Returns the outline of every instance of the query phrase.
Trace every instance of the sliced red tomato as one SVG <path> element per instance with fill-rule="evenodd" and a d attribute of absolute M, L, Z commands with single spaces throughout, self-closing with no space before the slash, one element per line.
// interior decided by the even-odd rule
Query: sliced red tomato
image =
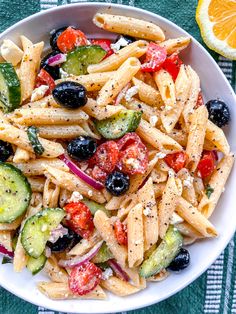
<path fill-rule="evenodd" d="M 165 61 L 162 65 L 162 68 L 168 72 L 172 76 L 173 80 L 176 80 L 177 77 L 181 66 L 183 63 L 181 59 L 179 58 L 178 54 L 172 54 L 171 56 L 167 57 Z"/>
<path fill-rule="evenodd" d="M 114 230 L 117 241 L 120 245 L 127 245 L 128 241 L 127 243 L 127 226 L 124 224 L 119 220 L 117 220 L 114 224 Z"/>
<path fill-rule="evenodd" d="M 142 64 L 141 68 L 143 72 L 155 72 L 160 69 L 162 65 L 166 59 L 167 55 L 167 52 L 165 48 L 159 46 L 159 45 L 152 42 L 150 42 L 146 53 L 146 57 L 143 64 Z"/>
<path fill-rule="evenodd" d="M 186 165 L 187 159 L 187 154 L 184 152 L 178 152 L 176 153 L 168 154 L 164 159 L 168 166 L 172 168 L 176 173 L 180 170 Z"/>
<path fill-rule="evenodd" d="M 119 156 L 119 150 L 116 142 L 112 141 L 108 141 L 98 146 L 98 147 L 94 156 L 89 160 L 90 165 L 94 165 L 98 166 L 101 170 L 109 174 L 110 173 L 114 170 L 118 160 Z"/>
<path fill-rule="evenodd" d="M 100 283 L 102 276 L 102 270 L 99 268 L 94 264 L 90 262 L 86 262 L 86 263 L 80 266 L 75 266 L 72 270 L 69 276 L 69 287 L 73 294 L 84 295 L 90 292 Z"/>
<path fill-rule="evenodd" d="M 195 108 L 197 108 L 203 105 L 204 105 L 203 97 L 201 92 L 200 91 L 198 97 L 197 102 Z"/>
<path fill-rule="evenodd" d="M 89 237 L 93 232 L 94 228 L 93 219 L 92 215 L 88 207 L 84 203 L 80 202 L 71 202 L 64 207 L 65 210 L 68 215 L 68 219 L 67 222 L 70 228 L 84 238 L 89 238 Z"/>
<path fill-rule="evenodd" d="M 142 142 L 138 135 L 135 133 L 127 133 L 124 137 L 117 142 L 119 149 L 119 160 L 117 164 L 118 169 L 125 173 L 130 175 L 137 174 L 143 174 L 147 168 L 148 164 L 148 151 L 146 147 Z"/>
<path fill-rule="evenodd" d="M 215 168 L 215 162 L 216 160 L 214 151 L 204 151 L 202 155 L 202 157 L 198 164 L 198 171 L 199 171 L 202 178 L 205 178 L 211 175 L 213 172 Z"/>
<path fill-rule="evenodd" d="M 49 89 L 45 94 L 45 95 L 49 95 L 55 87 L 55 82 L 53 78 L 51 76 L 45 69 L 41 69 L 36 78 L 36 82 L 35 87 L 37 88 L 41 86 L 42 85 L 46 85 L 50 88 Z"/>
<path fill-rule="evenodd" d="M 114 52 L 111 47 L 111 42 L 112 44 L 111 40 L 107 39 L 94 39 L 90 41 L 94 45 L 98 45 L 102 47 L 100 48 L 103 48 L 107 53 L 103 59 L 104 59 L 113 54 Z"/>
<path fill-rule="evenodd" d="M 107 177 L 107 173 L 105 172 L 100 168 L 96 165 L 95 165 L 93 169 L 91 174 L 94 179 L 104 184 Z"/>
<path fill-rule="evenodd" d="M 87 40 L 85 35 L 82 31 L 75 29 L 70 26 L 67 29 L 60 34 L 57 40 L 57 45 L 61 52 L 66 53 L 67 53 L 74 49 L 75 47 L 85 45 L 87 44 Z"/>

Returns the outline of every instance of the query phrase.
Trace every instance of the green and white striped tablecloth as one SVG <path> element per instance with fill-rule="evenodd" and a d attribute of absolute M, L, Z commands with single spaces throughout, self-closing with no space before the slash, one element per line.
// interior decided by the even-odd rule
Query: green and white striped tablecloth
<path fill-rule="evenodd" d="M 158 304 L 139 310 L 129 312 L 135 314 L 183 314 L 220 313 L 225 314 L 232 313 L 236 313 L 236 236 L 235 236 L 213 265 L 199 278 L 193 283 L 182 291 L 170 298 Z M 99 2 L 124 4 L 139 7 L 161 15 L 171 20 L 193 35 L 198 40 L 202 43 L 198 28 L 194 18 L 197 2 L 197 0 L 107 0 Z M 48 9 L 58 5 L 67 4 L 78 2 L 86 2 L 78 0 L 0 0 L 0 31 L 2 31 L 11 25 L 27 16 L 39 11 Z M 53 312 L 41 307 L 37 307 L 17 298 L 0 287 L 0 314 L 64 314 Z M 211 53 L 236 91 L 236 64 L 212 52 Z"/>

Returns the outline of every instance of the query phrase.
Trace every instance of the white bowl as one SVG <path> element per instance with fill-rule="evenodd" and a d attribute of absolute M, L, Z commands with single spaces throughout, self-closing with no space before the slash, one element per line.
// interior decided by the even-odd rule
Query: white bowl
<path fill-rule="evenodd" d="M 49 299 L 36 290 L 36 282 L 47 279 L 41 274 L 33 277 L 26 270 L 19 274 L 14 273 L 11 264 L 0 267 L 0 282 L 3 287 L 19 297 L 37 305 L 61 312 L 92 313 L 109 313 L 136 309 L 156 303 L 167 298 L 176 293 L 191 283 L 205 271 L 215 260 L 230 240 L 236 228 L 235 207 L 236 170 L 235 166 L 227 183 L 226 189 L 211 219 L 219 232 L 219 238 L 201 241 L 189 247 L 191 258 L 191 265 L 179 274 L 172 274 L 164 282 L 149 284 L 148 288 L 137 294 L 122 299 L 118 297 L 110 295 L 106 301 L 87 300 L 79 301 L 74 300 L 54 301 Z M 92 18 L 98 11 L 124 15 L 142 19 L 156 23 L 165 30 L 167 38 L 182 36 L 190 36 L 186 32 L 171 22 L 155 14 L 136 8 L 120 5 L 93 3 L 84 3 L 58 7 L 33 15 L 16 24 L 1 34 L 0 39 L 9 38 L 18 43 L 21 33 L 27 36 L 34 42 L 44 40 L 48 42 L 50 30 L 66 25 L 76 25 L 91 37 L 101 37 L 114 38 L 114 36 L 99 29 L 92 23 Z M 218 97 L 222 99 L 230 106 L 232 119 L 227 131 L 227 135 L 232 151 L 236 152 L 236 142 L 234 138 L 236 133 L 236 100 L 234 92 L 223 74 L 213 59 L 207 52 L 196 40 L 192 38 L 192 45 L 182 53 L 182 58 L 196 70 L 200 77 L 205 100 L 213 99 Z"/>

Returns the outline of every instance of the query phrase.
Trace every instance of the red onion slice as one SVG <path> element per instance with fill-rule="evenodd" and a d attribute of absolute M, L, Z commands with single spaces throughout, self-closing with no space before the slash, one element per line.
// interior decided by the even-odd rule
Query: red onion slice
<path fill-rule="evenodd" d="M 0 244 L 0 253 L 4 255 L 5 256 L 12 258 L 14 257 L 14 252 L 11 252 L 4 247 L 4 246 Z"/>
<path fill-rule="evenodd" d="M 88 184 L 92 187 L 97 190 L 100 190 L 104 188 L 104 185 L 101 183 L 97 181 L 84 172 L 72 161 L 71 161 L 69 157 L 64 154 L 58 157 L 68 166 L 70 170 L 82 180 Z"/>
<path fill-rule="evenodd" d="M 71 259 L 67 260 L 59 260 L 59 262 L 58 264 L 63 267 L 67 267 L 72 268 L 70 267 L 80 266 L 85 263 L 91 260 L 98 252 L 103 242 L 104 241 L 101 241 L 97 243 L 89 252 L 82 256 L 77 256 Z"/>
<path fill-rule="evenodd" d="M 116 261 L 115 259 L 111 259 L 107 262 L 109 265 L 117 275 L 119 278 L 125 281 L 129 281 L 129 277 L 121 267 Z"/>
<path fill-rule="evenodd" d="M 66 61 L 66 55 L 61 53 L 59 53 L 53 56 L 48 59 L 48 65 L 51 66 L 55 66 L 60 64 Z"/>

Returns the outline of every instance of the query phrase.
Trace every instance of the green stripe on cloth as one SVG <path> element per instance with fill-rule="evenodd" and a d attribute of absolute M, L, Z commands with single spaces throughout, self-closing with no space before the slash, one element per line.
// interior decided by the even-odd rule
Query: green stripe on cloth
<path fill-rule="evenodd" d="M 189 314 L 216 313 L 221 314 L 236 313 L 236 244 L 236 236 L 212 266 L 199 278 L 193 283 L 182 291 L 162 302 L 156 305 L 150 306 L 144 309 L 128 312 L 132 314 Z M 200 36 L 199 30 L 194 18 L 197 2 L 197 0 L 157 0 L 105 0 L 100 2 L 124 4 L 139 7 L 148 10 L 165 17 L 177 24 L 194 36 L 198 41 L 204 45 Z M 79 2 L 87 2 L 78 0 L 33 0 L 12 0 L 9 6 L 9 0 L 0 0 L 0 15 L 1 21 L 0 30 L 2 31 L 19 20 L 40 10 L 45 10 L 54 6 Z M 0 287 L 0 313 L 9 314 L 64 314 L 48 310 L 42 307 L 37 307 L 19 299 Z M 222 70 L 234 88 L 236 83 L 236 63 L 231 62 L 211 51 L 210 52 L 217 61 Z M 122 314 L 128 313 L 124 311 Z"/>

